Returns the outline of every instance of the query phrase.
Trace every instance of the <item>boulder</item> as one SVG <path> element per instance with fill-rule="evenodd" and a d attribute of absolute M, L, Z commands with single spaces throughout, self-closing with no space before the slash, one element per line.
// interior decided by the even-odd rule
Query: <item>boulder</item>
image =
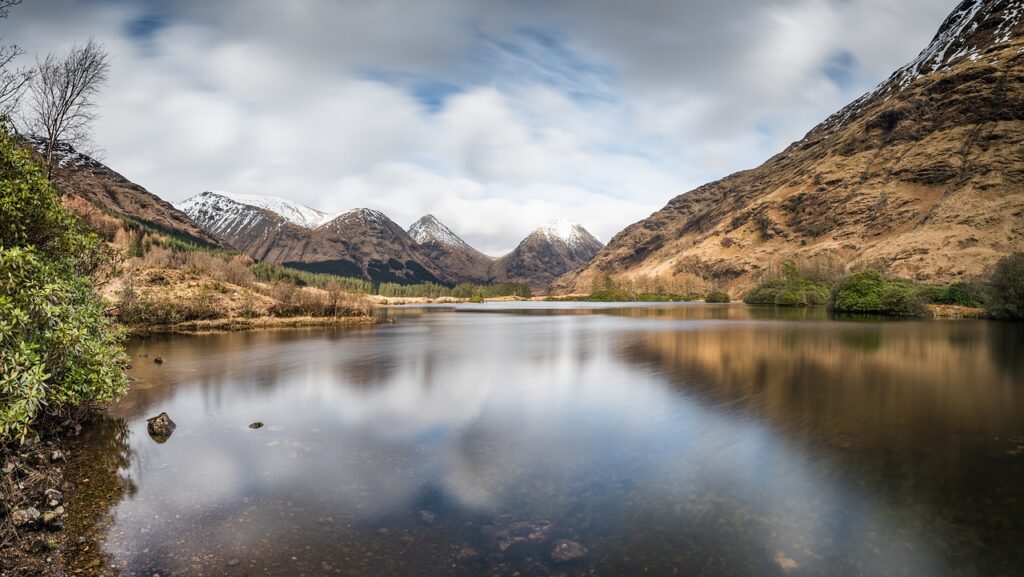
<path fill-rule="evenodd" d="M 171 419 L 165 411 L 156 416 L 147 420 L 147 427 L 149 434 L 155 437 L 169 437 L 176 428 L 176 424 Z"/>

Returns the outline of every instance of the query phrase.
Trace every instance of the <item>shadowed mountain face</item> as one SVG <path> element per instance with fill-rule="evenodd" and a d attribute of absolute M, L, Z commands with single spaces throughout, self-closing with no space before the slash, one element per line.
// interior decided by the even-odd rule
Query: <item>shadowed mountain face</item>
<path fill-rule="evenodd" d="M 376 282 L 416 283 L 429 282 L 451 283 L 455 279 L 433 267 L 428 255 L 402 228 L 380 212 L 368 209 L 357 209 L 332 217 L 321 214 L 321 218 L 310 218 L 310 209 L 278 200 L 205 192 L 178 205 L 211 234 L 257 260 L 312 271 L 362 278 Z M 283 216 L 278 210 L 290 216 Z"/>
<path fill-rule="evenodd" d="M 804 138 L 758 168 L 733 175 L 672 199 L 664 209 L 618 233 L 588 266 L 557 281 L 557 291 L 587 290 L 595 277 L 705 279 L 740 292 L 751 287 L 765 267 L 786 259 L 850 269 L 879 266 L 892 274 L 922 281 L 955 282 L 982 273 L 1001 256 L 1024 249 L 1024 29 L 1022 0 L 965 0 L 953 11 L 927 49 L 879 87 L 820 124 Z"/>
<path fill-rule="evenodd" d="M 496 260 L 492 268 L 492 278 L 499 282 L 509 281 L 527 283 L 536 292 L 546 292 L 553 281 L 561 275 L 584 266 L 601 250 L 603 245 L 581 226 L 562 221 L 555 222 L 533 232 L 510 253 Z"/>
<path fill-rule="evenodd" d="M 409 228 L 409 234 L 420 246 L 436 266 L 460 282 L 477 283 L 486 283 L 490 281 L 490 270 L 494 259 L 484 254 L 472 247 L 432 215 L 424 215 Z"/>
<path fill-rule="evenodd" d="M 333 217 L 283 199 L 214 192 L 204 192 L 177 205 L 210 234 L 257 260 L 313 271 L 363 278 L 376 282 L 420 283 L 435 282 L 442 284 L 508 282 L 526 283 L 535 291 L 546 291 L 552 280 L 585 264 L 601 248 L 601 244 L 580 225 L 558 220 L 533 232 L 509 255 L 496 259 L 477 251 L 431 214 L 424 216 L 405 231 L 381 212 L 368 209 L 356 209 Z"/>
<path fill-rule="evenodd" d="M 100 162 L 77 151 L 70 144 L 60 143 L 55 147 L 52 180 L 61 194 L 79 197 L 102 210 L 131 219 L 173 235 L 199 244 L 218 245 L 217 239 L 199 226 L 187 215 L 159 197 L 127 179 Z M 45 140 L 27 137 L 26 142 L 37 151 L 45 149 Z"/>

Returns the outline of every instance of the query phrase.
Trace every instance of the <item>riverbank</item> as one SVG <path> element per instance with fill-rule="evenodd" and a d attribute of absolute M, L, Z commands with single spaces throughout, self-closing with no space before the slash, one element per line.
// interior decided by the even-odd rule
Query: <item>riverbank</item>
<path fill-rule="evenodd" d="M 125 329 L 129 335 L 138 337 L 159 334 L 177 333 L 196 334 L 253 330 L 266 330 L 311 327 L 354 327 L 371 326 L 382 323 L 381 319 L 375 316 L 366 315 L 350 317 L 313 317 L 309 316 L 289 317 L 257 317 L 253 318 L 231 317 L 217 319 L 189 321 L 171 324 L 143 325 L 126 325 Z"/>
<path fill-rule="evenodd" d="M 0 448 L 0 497 L 5 514 L 0 527 L 0 573 L 12 577 L 32 576 L 47 577 L 58 577 L 66 574 L 65 553 L 75 546 L 79 536 L 65 529 L 65 521 L 75 487 L 65 479 L 65 469 L 71 456 L 66 440 L 67 434 L 77 434 L 77 426 L 64 429 L 50 430 L 41 438 L 30 438 L 21 447 L 11 444 Z"/>

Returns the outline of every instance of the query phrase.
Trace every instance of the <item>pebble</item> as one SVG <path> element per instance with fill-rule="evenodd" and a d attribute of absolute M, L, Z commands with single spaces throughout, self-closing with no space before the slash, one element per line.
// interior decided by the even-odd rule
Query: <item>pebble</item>
<path fill-rule="evenodd" d="M 588 550 L 584 546 L 577 542 L 565 539 L 555 541 L 554 547 L 551 553 L 551 557 L 555 562 L 566 563 L 577 561 L 584 558 L 588 554 Z"/>
<path fill-rule="evenodd" d="M 236 558 L 232 558 L 228 560 L 227 559 L 226 566 L 230 567 L 234 567 L 239 565 L 241 563 L 240 559 Z"/>

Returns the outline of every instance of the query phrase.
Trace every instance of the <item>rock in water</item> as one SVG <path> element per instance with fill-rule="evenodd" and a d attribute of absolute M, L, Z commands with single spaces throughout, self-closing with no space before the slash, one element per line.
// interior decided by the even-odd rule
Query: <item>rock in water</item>
<path fill-rule="evenodd" d="M 259 429 L 263 427 L 265 425 L 261 422 L 257 421 L 250 424 L 249 427 L 251 429 Z"/>
<path fill-rule="evenodd" d="M 162 357 L 160 356 L 156 356 L 158 357 L 155 357 L 153 362 L 157 364 L 162 364 L 164 361 Z"/>
<path fill-rule="evenodd" d="M 586 557 L 588 551 L 582 544 L 569 540 L 563 539 L 555 542 L 551 555 L 552 560 L 559 563 L 568 563 L 578 561 Z"/>
<path fill-rule="evenodd" d="M 176 428 L 176 424 L 171 419 L 165 411 L 156 416 L 147 420 L 148 426 L 147 425 L 148 431 L 152 436 L 159 437 L 169 437 Z"/>

